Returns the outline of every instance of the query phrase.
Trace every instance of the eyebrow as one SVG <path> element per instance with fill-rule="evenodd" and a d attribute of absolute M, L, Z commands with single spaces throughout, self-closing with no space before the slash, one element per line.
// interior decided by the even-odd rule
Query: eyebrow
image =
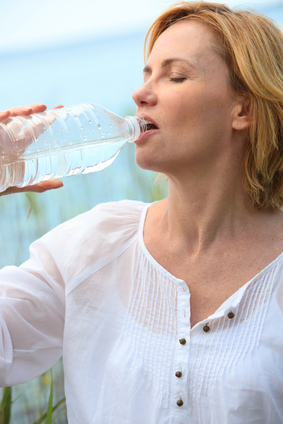
<path fill-rule="evenodd" d="M 164 60 L 163 61 L 161 64 L 161 67 L 164 68 L 165 68 L 171 65 L 172 63 L 177 62 L 182 62 L 189 66 L 193 68 L 195 68 L 195 67 L 192 63 L 187 60 L 180 58 L 172 58 Z M 143 73 L 148 73 L 152 72 L 152 68 L 150 66 L 146 65 L 143 70 Z"/>

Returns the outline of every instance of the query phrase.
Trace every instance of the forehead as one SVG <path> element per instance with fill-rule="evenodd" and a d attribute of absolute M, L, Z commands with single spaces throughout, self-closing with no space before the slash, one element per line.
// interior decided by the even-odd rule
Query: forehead
<path fill-rule="evenodd" d="M 172 55 L 188 59 L 196 65 L 202 66 L 212 61 L 217 62 L 222 60 L 219 55 L 215 52 L 214 47 L 217 43 L 216 37 L 208 26 L 196 20 L 191 19 L 187 19 L 178 22 L 167 29 L 158 37 L 155 43 L 148 59 L 148 64 L 156 60 L 162 60 L 168 56 L 172 57 Z"/>

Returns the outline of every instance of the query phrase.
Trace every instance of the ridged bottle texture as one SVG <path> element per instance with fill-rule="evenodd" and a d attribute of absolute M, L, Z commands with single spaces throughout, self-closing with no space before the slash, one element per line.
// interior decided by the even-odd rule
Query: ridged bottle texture
<path fill-rule="evenodd" d="M 0 193 L 11 186 L 23 187 L 52 179 L 98 171 L 104 169 L 112 163 L 126 143 L 135 141 L 146 129 L 146 123 L 144 119 L 138 116 L 121 118 L 98 105 L 89 103 L 65 108 L 51 110 L 47 112 L 36 114 L 26 117 L 17 117 L 9 118 L 0 124 Z"/>

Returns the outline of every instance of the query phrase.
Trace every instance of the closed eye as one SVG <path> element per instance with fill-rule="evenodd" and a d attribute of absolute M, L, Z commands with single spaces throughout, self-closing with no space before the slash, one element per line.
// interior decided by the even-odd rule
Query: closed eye
<path fill-rule="evenodd" d="M 177 82 L 175 83 L 180 83 L 184 81 L 186 78 L 182 77 L 183 78 L 170 78 L 170 81 Z"/>

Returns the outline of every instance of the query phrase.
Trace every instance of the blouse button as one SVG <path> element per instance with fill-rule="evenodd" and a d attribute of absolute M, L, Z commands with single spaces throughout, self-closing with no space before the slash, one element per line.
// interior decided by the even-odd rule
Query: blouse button
<path fill-rule="evenodd" d="M 177 401 L 177 405 L 180 407 L 183 405 L 183 401 L 181 399 Z"/>
<path fill-rule="evenodd" d="M 231 311 L 230 311 L 227 316 L 228 316 L 229 320 L 230 319 L 234 318 L 234 313 Z"/>
<path fill-rule="evenodd" d="M 175 373 L 176 378 L 177 376 L 179 379 L 182 375 L 182 372 L 178 371 Z"/>
<path fill-rule="evenodd" d="M 208 332 L 210 329 L 211 328 L 207 325 L 206 324 L 203 328 L 204 333 L 205 332 Z"/>
<path fill-rule="evenodd" d="M 186 343 L 186 339 L 183 338 L 179 340 L 180 344 L 185 345 Z"/>

